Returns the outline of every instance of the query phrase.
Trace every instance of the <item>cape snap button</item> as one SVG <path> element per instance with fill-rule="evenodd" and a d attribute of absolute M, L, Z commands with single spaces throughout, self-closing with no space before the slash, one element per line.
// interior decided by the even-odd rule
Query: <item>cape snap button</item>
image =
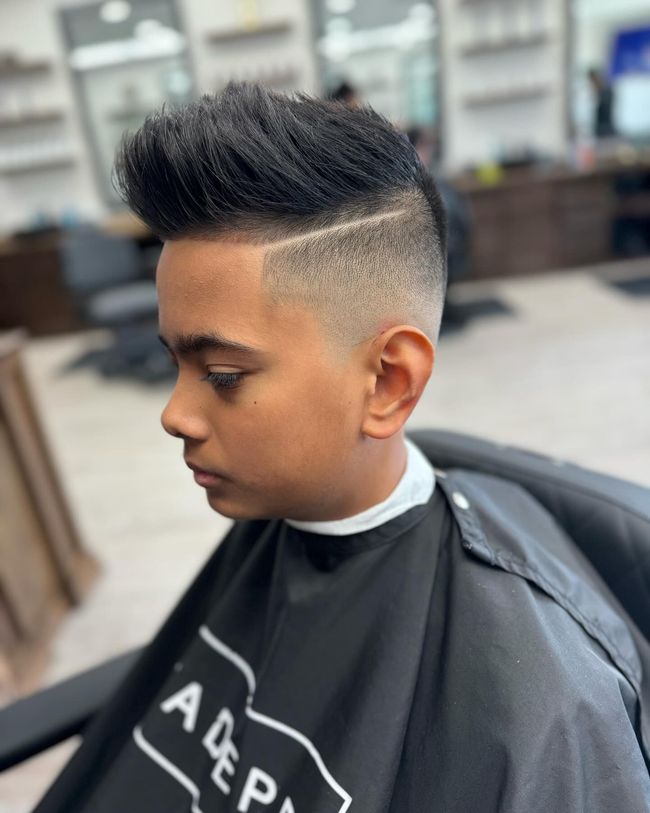
<path fill-rule="evenodd" d="M 468 500 L 461 492 L 455 492 L 452 494 L 452 498 L 455 504 L 460 508 L 464 510 L 469 509 L 470 505 Z"/>

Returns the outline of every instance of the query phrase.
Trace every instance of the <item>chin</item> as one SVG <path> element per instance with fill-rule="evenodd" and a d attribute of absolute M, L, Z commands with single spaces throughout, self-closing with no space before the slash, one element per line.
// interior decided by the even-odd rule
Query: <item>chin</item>
<path fill-rule="evenodd" d="M 286 506 L 275 506 L 275 510 L 271 506 L 250 500 L 230 498 L 221 493 L 207 491 L 208 502 L 213 511 L 227 518 L 235 520 L 263 520 L 280 519 L 291 515 L 291 510 Z"/>
<path fill-rule="evenodd" d="M 224 517 L 235 520 L 254 519 L 259 519 L 264 518 L 256 507 L 242 502 L 227 498 L 221 495 L 211 494 L 208 490 L 207 495 L 207 499 L 212 510 Z"/>

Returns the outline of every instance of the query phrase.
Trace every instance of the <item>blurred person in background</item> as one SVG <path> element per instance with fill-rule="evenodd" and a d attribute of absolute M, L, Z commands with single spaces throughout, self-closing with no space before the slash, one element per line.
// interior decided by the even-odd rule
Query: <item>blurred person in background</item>
<path fill-rule="evenodd" d="M 613 121 L 614 92 L 612 87 L 601 70 L 593 68 L 588 71 L 588 79 L 591 86 L 594 99 L 594 110 L 593 133 L 596 138 L 605 138 L 617 135 L 617 131 Z"/>
<path fill-rule="evenodd" d="M 348 81 L 343 81 L 333 89 L 328 95 L 329 100 L 341 102 L 352 107 L 358 107 L 361 103 L 357 90 Z"/>
<path fill-rule="evenodd" d="M 403 813 L 414 811 L 639 813 L 650 810 L 650 780 L 638 722 L 645 719 L 648 696 L 620 650 L 650 671 L 650 652 L 634 645 L 623 612 L 543 506 L 507 480 L 460 470 L 436 472 L 404 430 L 433 370 L 446 283 L 446 234 L 444 208 L 433 180 L 405 136 L 374 111 L 301 96 L 289 98 L 254 85 L 230 84 L 221 94 L 150 116 L 138 132 L 126 137 L 118 156 L 116 180 L 127 203 L 165 243 L 157 271 L 161 337 L 179 373 L 162 419 L 214 510 L 237 521 L 90 730 L 63 773 L 37 808 L 37 813 L 169 813 L 185 810 L 298 813 Z"/>
<path fill-rule="evenodd" d="M 436 184 L 446 210 L 448 226 L 448 286 L 464 278 L 469 274 L 470 217 L 467 206 L 462 196 L 435 168 L 435 163 L 437 140 L 435 131 L 431 128 L 413 127 L 408 129 L 407 136 L 415 148 L 425 168 L 434 175 Z"/>

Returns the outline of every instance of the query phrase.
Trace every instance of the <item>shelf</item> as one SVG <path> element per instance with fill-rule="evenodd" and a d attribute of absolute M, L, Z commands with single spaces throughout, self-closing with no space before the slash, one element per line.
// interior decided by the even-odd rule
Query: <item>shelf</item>
<path fill-rule="evenodd" d="M 25 114 L 18 116 L 12 116 L 0 115 L 0 129 L 4 129 L 43 123 L 49 123 L 63 120 L 65 116 L 64 110 L 49 110 Z"/>
<path fill-rule="evenodd" d="M 279 20 L 274 22 L 263 23 L 257 26 L 246 28 L 225 29 L 221 31 L 215 31 L 206 35 L 206 39 L 213 44 L 232 42 L 239 40 L 248 39 L 271 34 L 275 34 L 288 33 L 292 28 L 292 22 L 289 20 Z"/>
<path fill-rule="evenodd" d="M 215 87 L 224 87 L 230 80 L 241 81 L 248 81 L 258 83 L 269 88 L 280 87 L 297 84 L 301 75 L 300 71 L 296 68 L 291 67 L 286 69 L 276 70 L 271 69 L 265 72 L 263 68 L 257 72 L 244 73 L 240 74 L 217 75 L 213 83 Z"/>
<path fill-rule="evenodd" d="M 115 109 L 108 112 L 106 118 L 112 121 L 129 121 L 134 119 L 138 119 L 143 121 L 146 116 L 150 114 L 155 110 L 155 106 L 150 106 L 152 107 L 127 109 Z"/>
<path fill-rule="evenodd" d="M 543 97 L 550 94 L 551 90 L 548 85 L 536 85 L 538 86 L 523 87 L 518 89 L 466 96 L 464 100 L 464 105 L 468 107 L 485 107 L 535 99 Z"/>
<path fill-rule="evenodd" d="M 465 45 L 459 49 L 462 54 L 466 56 L 502 52 L 522 48 L 532 47 L 546 43 L 550 40 L 550 31 L 539 31 L 537 33 L 525 36 L 514 36 L 503 38 L 499 40 L 484 40 Z"/>
<path fill-rule="evenodd" d="M 51 70 L 52 64 L 42 59 L 41 61 L 27 62 L 22 63 L 17 61 L 10 61 L 0 62 L 0 79 L 10 78 L 22 76 L 40 72 L 45 72 Z"/>
<path fill-rule="evenodd" d="M 39 161 L 27 163 L 20 163 L 13 166 L 0 166 L 0 175 L 12 175 L 25 174 L 31 172 L 45 171 L 50 169 L 54 169 L 72 165 L 76 162 L 74 157 L 70 156 L 66 157 L 62 157 L 45 161 Z"/>

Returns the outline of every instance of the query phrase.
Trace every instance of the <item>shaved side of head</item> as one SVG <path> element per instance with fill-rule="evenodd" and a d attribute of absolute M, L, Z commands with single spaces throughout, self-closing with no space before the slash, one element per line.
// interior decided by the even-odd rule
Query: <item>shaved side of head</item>
<path fill-rule="evenodd" d="M 328 338 L 337 346 L 350 346 L 366 339 L 388 324 L 410 324 L 420 329 L 435 343 L 438 334 L 444 298 L 439 282 L 444 276 L 444 268 L 436 246 L 435 226 L 426 198 L 414 192 L 400 194 L 387 209 L 365 216 L 357 212 L 340 212 L 335 223 L 267 244 L 264 262 L 264 282 L 273 301 L 297 302 L 311 308 L 321 320 Z"/>

